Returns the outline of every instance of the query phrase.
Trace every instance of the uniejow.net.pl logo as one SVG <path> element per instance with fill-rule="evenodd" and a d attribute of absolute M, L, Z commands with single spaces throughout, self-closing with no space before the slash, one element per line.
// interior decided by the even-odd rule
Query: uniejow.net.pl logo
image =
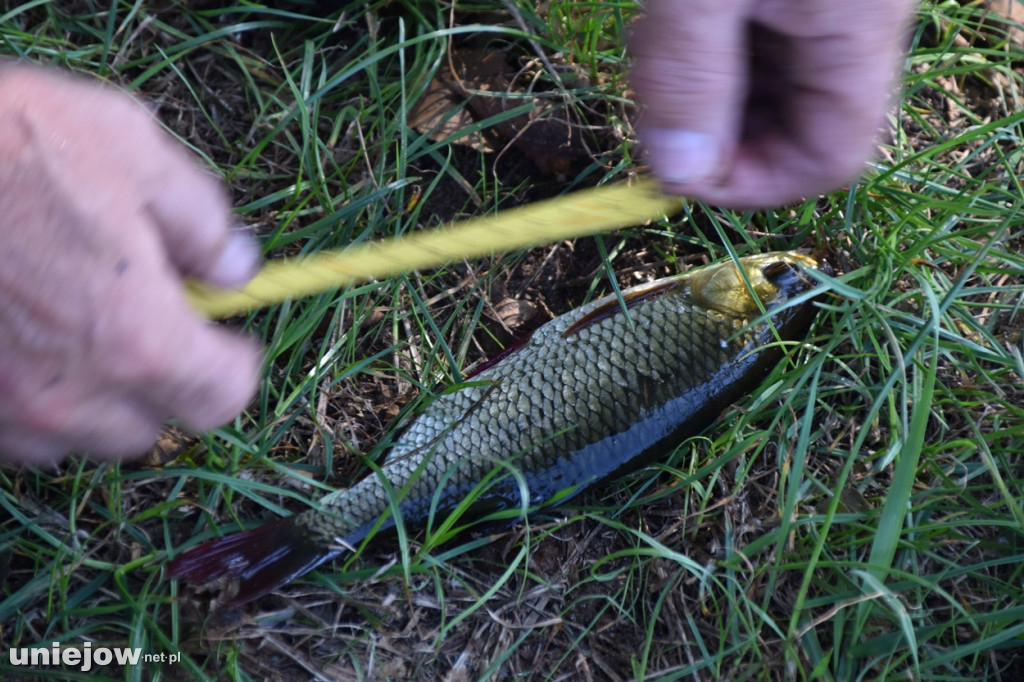
<path fill-rule="evenodd" d="M 180 653 L 143 653 L 142 648 L 95 646 L 90 641 L 79 644 L 63 644 L 54 641 L 51 646 L 17 647 L 10 649 L 8 658 L 11 665 L 31 669 L 58 666 L 76 669 L 85 672 L 110 665 L 129 666 L 152 663 L 177 663 L 180 659 Z"/>

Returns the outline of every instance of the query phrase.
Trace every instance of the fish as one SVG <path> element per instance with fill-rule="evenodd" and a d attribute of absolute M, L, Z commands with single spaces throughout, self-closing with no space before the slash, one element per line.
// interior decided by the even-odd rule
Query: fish
<path fill-rule="evenodd" d="M 803 339 L 817 314 L 814 271 L 834 273 L 826 258 L 792 251 L 766 253 L 728 260 L 629 288 L 558 316 L 433 400 L 397 437 L 382 465 L 355 485 L 325 497 L 318 508 L 199 544 L 172 559 L 165 567 L 168 578 L 203 584 L 226 579 L 237 580 L 237 591 L 218 597 L 218 608 L 235 608 L 266 594 L 358 546 L 373 531 L 395 527 L 394 504 L 406 529 L 420 529 L 458 509 L 470 521 L 555 507 L 599 483 L 648 465 L 686 439 L 707 430 L 727 407 L 755 389 L 785 354 L 784 343 Z"/>

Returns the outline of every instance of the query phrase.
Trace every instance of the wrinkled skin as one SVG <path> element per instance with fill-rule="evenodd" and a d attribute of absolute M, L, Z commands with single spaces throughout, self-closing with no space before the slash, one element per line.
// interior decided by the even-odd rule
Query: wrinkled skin
<path fill-rule="evenodd" d="M 715 204 L 739 208 L 761 208 L 790 202 L 841 186 L 861 173 L 894 94 L 894 77 L 901 73 L 907 20 L 916 4 L 910 0 L 649 0 L 647 13 L 630 41 L 635 63 L 632 80 L 646 110 L 639 129 L 654 171 L 667 190 Z"/>
<path fill-rule="evenodd" d="M 101 457 L 138 455 L 153 442 L 163 421 L 173 417 L 192 429 L 206 430 L 228 421 L 245 407 L 256 386 L 260 352 L 251 340 L 213 325 L 192 311 L 183 295 L 182 280 L 188 274 L 222 286 L 242 285 L 254 272 L 258 254 L 251 242 L 232 235 L 229 202 L 217 180 L 200 169 L 135 100 L 114 90 L 35 68 L 5 64 L 0 69 L 0 455 L 11 461 L 35 464 L 51 463 L 74 449 Z"/>

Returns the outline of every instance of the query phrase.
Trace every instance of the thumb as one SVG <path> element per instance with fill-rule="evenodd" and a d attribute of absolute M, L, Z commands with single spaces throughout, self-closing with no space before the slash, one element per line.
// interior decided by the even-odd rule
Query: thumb
<path fill-rule="evenodd" d="M 158 228 L 168 256 L 180 273 L 196 277 L 214 285 L 228 288 L 241 287 L 255 274 L 259 266 L 260 251 L 255 241 L 234 228 L 228 198 L 217 180 L 194 165 L 181 150 L 172 147 L 169 140 L 159 148 L 163 158 L 160 167 L 162 176 L 145 205 Z"/>
<path fill-rule="evenodd" d="M 650 0 L 646 17 L 642 19 L 630 41 L 635 60 L 631 80 L 645 109 L 640 126 L 640 134 L 647 147 L 654 173 L 668 184 L 687 184 L 714 177 L 724 159 L 728 159 L 737 144 L 748 77 L 745 50 L 746 3 L 729 0 Z"/>

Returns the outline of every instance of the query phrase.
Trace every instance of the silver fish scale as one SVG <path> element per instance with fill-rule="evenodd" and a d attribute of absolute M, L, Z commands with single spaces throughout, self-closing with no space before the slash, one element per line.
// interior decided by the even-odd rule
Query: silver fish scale
<path fill-rule="evenodd" d="M 351 488 L 325 500 L 321 509 L 303 513 L 298 520 L 313 536 L 336 547 L 360 541 L 369 527 L 389 509 L 389 496 L 382 477 L 404 495 L 400 510 L 405 521 L 425 521 L 436 493 L 439 510 L 451 510 L 495 468 L 495 461 L 509 462 L 521 472 L 530 488 L 530 505 L 542 505 L 567 488 L 581 489 L 616 470 L 622 463 L 619 453 L 649 446 L 669 435 L 681 416 L 700 408 L 708 395 L 690 396 L 691 392 L 719 375 L 737 372 L 737 363 L 747 362 L 765 328 L 748 330 L 728 344 L 724 344 L 745 326 L 746 320 L 693 305 L 684 279 L 681 285 L 635 304 L 626 316 L 620 310 L 563 336 L 577 322 L 612 299 L 598 300 L 540 326 L 523 346 L 497 364 L 472 377 L 465 387 L 438 397 L 404 432 L 381 469 Z M 521 504 L 518 485 L 510 475 L 502 475 L 480 496 L 478 504 L 494 509 L 515 508 Z"/>

